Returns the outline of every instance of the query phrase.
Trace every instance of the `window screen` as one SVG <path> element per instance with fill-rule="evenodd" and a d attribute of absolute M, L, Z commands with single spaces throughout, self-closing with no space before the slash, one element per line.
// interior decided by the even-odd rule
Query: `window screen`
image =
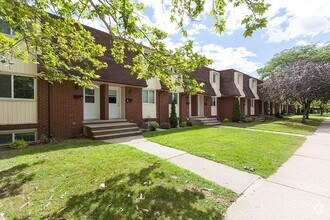
<path fill-rule="evenodd" d="M 144 90 L 143 89 L 142 94 L 143 103 L 148 103 L 148 90 Z"/>
<path fill-rule="evenodd" d="M 216 106 L 216 97 L 212 97 L 212 106 Z"/>
<path fill-rule="evenodd" d="M 12 134 L 0 134 L 0 145 L 8 144 L 12 142 Z"/>
<path fill-rule="evenodd" d="M 115 90 L 109 90 L 109 103 L 117 103 L 117 91 Z"/>
<path fill-rule="evenodd" d="M 34 80 L 32 77 L 18 76 L 14 76 L 14 98 L 35 99 L 34 98 Z"/>
<path fill-rule="evenodd" d="M 0 20 L 0 32 L 6 34 L 10 35 L 12 34 L 11 29 L 9 23 L 1 19 Z"/>
<path fill-rule="evenodd" d="M 6 75 L 0 74 L 0 98 L 11 98 L 11 75 Z"/>
<path fill-rule="evenodd" d="M 154 91 L 150 90 L 149 89 L 148 98 L 148 103 L 153 103 L 151 104 L 155 103 Z"/>
<path fill-rule="evenodd" d="M 173 103 L 171 102 L 174 101 L 174 104 L 177 104 L 178 100 L 178 94 L 176 93 L 170 93 L 169 98 L 169 104 Z"/>
<path fill-rule="evenodd" d="M 95 103 L 95 89 L 93 88 L 85 88 L 85 103 Z"/>
<path fill-rule="evenodd" d="M 15 133 L 15 140 L 25 140 L 26 142 L 30 142 L 35 141 L 35 134 L 34 132 L 30 132 L 28 133 Z"/>

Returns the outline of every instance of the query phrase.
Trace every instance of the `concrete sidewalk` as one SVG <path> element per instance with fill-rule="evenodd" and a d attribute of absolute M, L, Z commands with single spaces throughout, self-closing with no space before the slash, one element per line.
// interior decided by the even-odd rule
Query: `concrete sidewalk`
<path fill-rule="evenodd" d="M 226 219 L 237 219 L 241 220 L 248 219 L 310 219 L 330 219 L 330 120 L 328 117 L 313 135 L 308 136 L 306 141 L 294 154 L 288 161 L 281 166 L 277 172 L 266 180 L 261 180 L 256 182 L 248 189 L 244 193 L 227 211 L 226 215 Z"/>
<path fill-rule="evenodd" d="M 207 159 L 195 156 L 183 151 L 161 145 L 147 140 L 141 136 L 135 136 L 131 137 L 121 138 L 108 140 L 108 142 L 125 144 L 131 146 L 148 153 L 155 155 L 181 167 L 197 174 L 226 188 L 230 189 L 239 194 L 243 193 L 246 189 L 250 187 L 256 180 L 262 179 L 259 176 L 245 172 L 240 171 L 231 167 L 221 164 L 215 162 Z"/>

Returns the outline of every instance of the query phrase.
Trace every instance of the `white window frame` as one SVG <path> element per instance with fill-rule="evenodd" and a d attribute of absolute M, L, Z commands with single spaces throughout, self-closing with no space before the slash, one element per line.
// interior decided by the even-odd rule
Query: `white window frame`
<path fill-rule="evenodd" d="M 250 103 L 251 107 L 254 107 L 254 100 L 252 98 Z"/>
<path fill-rule="evenodd" d="M 37 130 L 35 129 L 27 129 L 25 130 L 11 130 L 1 131 L 0 134 L 10 134 L 12 137 L 12 141 L 10 143 L 6 144 L 0 144 L 0 146 L 2 146 L 10 144 L 14 141 L 16 140 L 16 134 L 27 133 L 34 133 L 34 141 L 30 141 L 26 143 L 32 143 L 36 141 L 37 139 Z"/>
<path fill-rule="evenodd" d="M 15 35 L 14 32 L 13 28 L 10 26 L 8 22 L 3 19 L 0 18 L 0 20 L 4 21 L 4 22 L 8 23 L 8 24 L 10 28 L 10 33 L 9 34 L 1 32 L 0 33 L 4 34 L 8 36 L 14 36 Z"/>
<path fill-rule="evenodd" d="M 216 82 L 216 75 L 217 74 L 213 73 L 213 78 L 212 78 L 214 85 Z"/>
<path fill-rule="evenodd" d="M 147 89 L 143 89 L 142 92 L 142 103 L 145 104 L 155 105 L 156 103 L 156 90 Z M 151 92 L 155 93 L 154 94 L 154 102 L 153 103 L 149 102 L 149 94 Z M 143 91 L 147 91 L 147 100 L 148 102 L 144 102 L 143 99 Z"/>
<path fill-rule="evenodd" d="M 11 79 L 11 97 L 0 97 L 0 100 L 17 100 L 32 101 L 36 101 L 37 92 L 36 89 L 37 88 L 36 85 L 37 81 L 36 80 L 33 76 L 21 74 L 11 74 L 4 72 L 0 72 L 0 75 L 10 75 Z M 15 98 L 14 95 L 14 76 L 18 76 L 27 77 L 33 78 L 33 80 L 34 88 L 33 86 L 34 92 L 34 97 L 33 99 L 25 98 Z"/>

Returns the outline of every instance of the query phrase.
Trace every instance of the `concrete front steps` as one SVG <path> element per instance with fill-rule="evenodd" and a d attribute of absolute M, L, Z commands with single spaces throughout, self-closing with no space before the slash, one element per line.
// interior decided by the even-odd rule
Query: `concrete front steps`
<path fill-rule="evenodd" d="M 193 116 L 189 118 L 189 122 L 190 121 L 194 124 L 192 125 L 197 125 L 212 126 L 216 126 L 221 125 L 220 121 L 216 120 L 218 119 L 214 117 L 210 118 L 199 116 Z"/>
<path fill-rule="evenodd" d="M 84 124 L 83 131 L 85 136 L 95 140 L 103 140 L 117 138 L 126 137 L 130 136 L 141 135 L 142 133 L 135 123 L 127 122 L 127 120 L 125 119 L 120 119 L 116 120 L 108 120 L 90 121 L 84 122 Z"/>

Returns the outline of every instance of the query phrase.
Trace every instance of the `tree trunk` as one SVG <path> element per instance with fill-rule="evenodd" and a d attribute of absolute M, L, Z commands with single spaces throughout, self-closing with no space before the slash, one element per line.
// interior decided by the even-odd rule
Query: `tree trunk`
<path fill-rule="evenodd" d="M 320 115 L 323 116 L 323 111 L 324 111 L 322 106 L 320 109 Z"/>
<path fill-rule="evenodd" d="M 303 116 L 302 121 L 303 124 L 307 121 L 305 120 L 309 118 L 310 105 L 310 102 L 307 102 L 304 106 Z"/>

